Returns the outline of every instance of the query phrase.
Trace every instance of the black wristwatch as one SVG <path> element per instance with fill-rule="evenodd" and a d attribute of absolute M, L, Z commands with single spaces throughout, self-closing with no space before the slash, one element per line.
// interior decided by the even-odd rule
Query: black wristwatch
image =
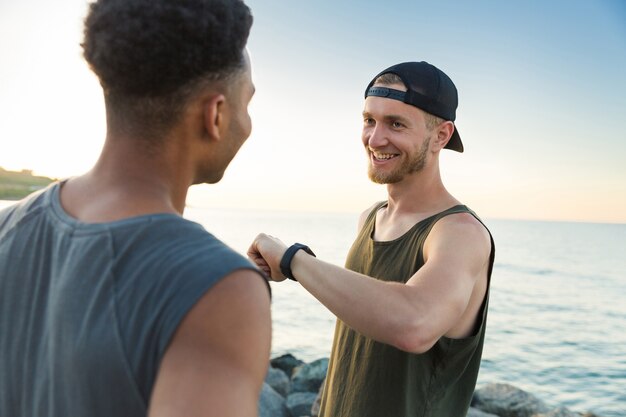
<path fill-rule="evenodd" d="M 293 258 L 297 251 L 302 250 L 315 257 L 316 256 L 311 249 L 307 246 L 303 244 L 299 243 L 295 243 L 287 249 L 282 258 L 280 262 L 280 269 L 282 274 L 293 281 L 297 281 L 293 275 L 291 269 L 291 263 Z"/>

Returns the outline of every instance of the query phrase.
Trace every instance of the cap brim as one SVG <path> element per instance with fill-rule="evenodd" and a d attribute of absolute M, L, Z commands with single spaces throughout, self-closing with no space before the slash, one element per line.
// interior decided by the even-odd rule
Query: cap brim
<path fill-rule="evenodd" d="M 464 147 L 459 134 L 458 129 L 455 125 L 455 129 L 453 134 L 449 141 L 445 147 L 447 149 L 453 150 L 461 153 L 464 151 Z"/>

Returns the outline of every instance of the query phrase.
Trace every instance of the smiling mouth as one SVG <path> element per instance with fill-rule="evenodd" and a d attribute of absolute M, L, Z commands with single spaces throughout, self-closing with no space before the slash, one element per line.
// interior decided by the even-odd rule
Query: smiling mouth
<path fill-rule="evenodd" d="M 398 156 L 398 154 L 386 153 L 377 152 L 370 149 L 370 153 L 375 161 L 386 161 L 394 158 Z"/>

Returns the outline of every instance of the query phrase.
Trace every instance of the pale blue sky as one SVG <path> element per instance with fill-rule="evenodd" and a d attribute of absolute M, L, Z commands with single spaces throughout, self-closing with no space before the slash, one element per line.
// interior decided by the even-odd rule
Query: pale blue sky
<path fill-rule="evenodd" d="M 257 92 L 251 107 L 254 125 L 253 134 L 218 185 L 193 187 L 189 200 L 190 205 L 359 212 L 385 196 L 385 187 L 370 184 L 366 176 L 366 162 L 360 139 L 363 91 L 372 76 L 389 65 L 406 60 L 426 60 L 441 68 L 454 80 L 459 91 L 458 127 L 466 148 L 465 154 L 442 152 L 443 179 L 453 193 L 485 217 L 496 217 L 626 222 L 626 136 L 622 127 L 626 106 L 626 2 L 576 0 L 505 2 L 492 1 L 456 2 L 319 0 L 314 2 L 249 0 L 255 19 L 249 43 Z M 0 166 L 14 169 L 29 168 L 46 175 L 62 177 L 82 173 L 95 161 L 104 137 L 103 109 L 99 86 L 80 58 L 80 30 L 86 1 L 0 0 Z"/>

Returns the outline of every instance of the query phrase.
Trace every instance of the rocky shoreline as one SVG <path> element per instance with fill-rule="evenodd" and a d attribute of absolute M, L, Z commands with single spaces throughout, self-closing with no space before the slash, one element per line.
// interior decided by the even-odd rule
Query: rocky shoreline
<path fill-rule="evenodd" d="M 262 391 L 259 403 L 259 417 L 318 417 L 320 396 L 328 366 L 328 358 L 319 359 L 309 363 L 306 363 L 289 354 L 271 359 L 270 366 Z M 491 383 L 477 389 L 474 393 L 471 405 L 466 417 L 601 417 L 589 412 L 583 414 L 571 411 L 564 407 L 551 408 L 544 402 L 533 395 L 511 385 L 500 383 Z"/>

